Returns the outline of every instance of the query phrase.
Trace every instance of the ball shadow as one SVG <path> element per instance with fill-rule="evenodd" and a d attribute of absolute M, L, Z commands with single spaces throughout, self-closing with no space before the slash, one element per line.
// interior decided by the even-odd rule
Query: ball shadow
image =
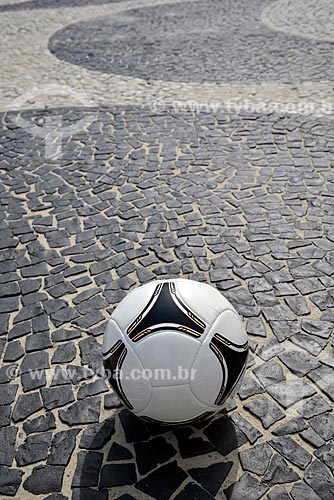
<path fill-rule="evenodd" d="M 213 500 L 219 490 L 223 491 L 228 499 L 231 489 L 224 491 L 235 482 L 239 467 L 238 448 L 247 442 L 247 437 L 232 421 L 227 413 L 221 412 L 211 419 L 194 424 L 177 427 L 162 426 L 158 424 L 146 422 L 122 407 L 115 411 L 111 417 L 98 424 L 92 424 L 86 428 L 81 438 L 76 468 L 72 484 L 72 500 L 106 500 L 110 498 L 121 500 L 127 500 L 152 497 L 158 500 L 167 500 L 177 492 L 174 500 Z"/>

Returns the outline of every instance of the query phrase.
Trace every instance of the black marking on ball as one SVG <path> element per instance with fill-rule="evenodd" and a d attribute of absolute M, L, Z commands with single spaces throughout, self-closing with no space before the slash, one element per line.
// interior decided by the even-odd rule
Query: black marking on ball
<path fill-rule="evenodd" d="M 209 345 L 211 349 L 219 360 L 223 374 L 221 387 L 214 404 L 219 406 L 223 404 L 230 395 L 246 369 L 248 353 L 248 342 L 246 342 L 242 345 L 235 344 L 218 333 L 216 333 L 212 338 Z"/>
<path fill-rule="evenodd" d="M 177 330 L 197 338 L 201 336 L 205 330 L 206 324 L 188 308 L 177 296 L 174 282 L 170 282 L 157 285 L 151 298 L 143 310 L 128 328 L 127 332 L 130 338 L 135 342 L 139 341 L 149 334 L 163 330 L 167 328 L 170 330 Z"/>
<path fill-rule="evenodd" d="M 110 353 L 110 356 L 104 361 L 104 365 L 107 370 L 110 371 L 109 381 L 112 387 L 116 393 L 126 406 L 132 411 L 133 407 L 126 397 L 121 385 L 120 374 L 121 368 L 127 353 L 127 350 L 124 343 L 119 339 L 109 350 L 106 354 Z"/>

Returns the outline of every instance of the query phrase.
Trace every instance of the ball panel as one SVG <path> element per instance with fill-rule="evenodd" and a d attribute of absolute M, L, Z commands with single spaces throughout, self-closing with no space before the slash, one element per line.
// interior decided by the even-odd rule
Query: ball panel
<path fill-rule="evenodd" d="M 142 379 L 141 377 L 133 379 L 133 369 L 137 375 L 142 373 L 143 367 L 140 362 L 127 339 L 122 333 L 120 329 L 113 319 L 110 319 L 107 324 L 104 336 L 103 343 L 104 366 L 108 372 L 108 378 L 111 386 L 127 407 L 136 411 L 141 411 L 148 403 L 151 397 L 152 388 L 149 380 Z"/>
<path fill-rule="evenodd" d="M 193 377 L 190 383 L 191 390 L 196 398 L 205 405 L 214 406 L 216 398 L 223 385 L 224 388 L 227 380 L 227 370 L 223 371 L 220 363 L 217 357 L 213 355 L 213 353 L 209 347 L 209 344 L 212 338 L 208 337 L 207 338 L 201 347 L 196 357 L 192 366 L 193 372 Z"/>
<path fill-rule="evenodd" d="M 106 358 L 109 356 L 109 352 L 113 347 L 117 341 L 123 341 L 124 339 L 123 335 L 120 329 L 113 319 L 110 318 L 106 326 L 103 339 L 103 357 Z"/>
<path fill-rule="evenodd" d="M 248 350 L 247 335 L 240 318 L 234 311 L 228 310 L 222 312 L 213 324 L 193 364 L 194 376 L 190 383 L 191 389 L 196 397 L 205 404 L 219 407 L 223 407 L 227 398 L 232 396 L 237 390 L 240 385 L 242 376 L 247 363 Z"/>
<path fill-rule="evenodd" d="M 220 313 L 228 308 L 232 307 L 228 301 L 215 289 L 211 286 L 204 283 L 196 282 L 189 280 L 176 280 L 175 283 L 176 292 L 184 304 L 189 308 L 206 323 L 212 324 Z"/>
<path fill-rule="evenodd" d="M 152 396 L 152 386 L 149 379 L 142 378 L 143 370 L 143 366 L 135 353 L 129 345 L 129 347 L 120 370 L 120 386 L 126 398 L 133 407 L 133 411 L 138 412 L 142 411 L 148 404 Z"/>
<path fill-rule="evenodd" d="M 228 398 L 235 394 L 241 382 L 242 377 L 247 365 L 248 351 L 248 342 L 247 335 L 240 318 L 235 311 L 227 310 L 220 315 L 212 326 L 210 333 L 210 341 L 209 346 L 213 354 L 218 360 L 221 366 L 221 370 L 225 379 L 215 401 L 215 405 L 223 405 Z"/>
<path fill-rule="evenodd" d="M 158 283 L 159 282 L 153 282 L 142 286 L 133 290 L 124 298 L 113 312 L 111 318 L 115 320 L 121 331 L 125 333 L 130 324 L 140 315 L 147 305 L 153 295 Z"/>
<path fill-rule="evenodd" d="M 143 416 L 167 423 L 182 423 L 195 418 L 212 409 L 201 403 L 193 396 L 188 384 L 171 387 L 154 387 L 151 400 L 147 407 L 142 412 L 138 413 L 138 416 Z"/>
<path fill-rule="evenodd" d="M 151 384 L 155 387 L 186 384 L 189 380 L 191 374 L 190 372 L 193 362 L 198 350 L 201 345 L 199 341 L 181 332 L 165 330 L 167 331 L 157 332 L 146 338 L 134 346 L 134 350 L 136 354 L 145 368 L 151 370 L 154 375 L 151 380 Z"/>
<path fill-rule="evenodd" d="M 104 366 L 107 371 L 108 375 L 108 379 L 112 387 L 116 393 L 127 407 L 132 410 L 134 408 L 124 393 L 119 375 L 125 358 L 127 354 L 127 350 L 124 343 L 122 341 L 118 340 L 112 348 L 110 349 L 108 358 L 104 360 Z"/>
<path fill-rule="evenodd" d="M 232 343 L 241 346 L 248 342 L 247 334 L 240 318 L 238 314 L 233 310 L 227 310 L 220 314 L 219 316 L 213 324 L 210 330 L 213 334 L 217 333 Z"/>

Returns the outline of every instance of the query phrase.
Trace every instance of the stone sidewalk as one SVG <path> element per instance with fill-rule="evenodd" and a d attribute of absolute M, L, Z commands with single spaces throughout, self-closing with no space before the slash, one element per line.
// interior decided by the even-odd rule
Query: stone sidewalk
<path fill-rule="evenodd" d="M 334 361 L 333 348 L 334 304 L 334 233 L 333 22 L 333 9 L 329 1 L 253 1 L 168 2 L 164 1 L 35 0 L 0 2 L 0 22 L 3 46 L 0 91 L 0 230 L 0 498 L 64 500 L 149 499 L 313 500 L 334 498 Z M 247 375 L 235 401 L 211 421 L 175 430 L 141 422 L 123 407 L 100 376 L 102 331 L 111 311 L 133 286 L 163 277 L 182 277 L 209 282 L 223 293 L 243 316 L 250 340 L 251 353 Z"/>

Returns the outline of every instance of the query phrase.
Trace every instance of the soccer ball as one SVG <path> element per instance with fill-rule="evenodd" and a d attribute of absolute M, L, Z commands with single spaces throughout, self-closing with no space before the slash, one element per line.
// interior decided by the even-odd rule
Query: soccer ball
<path fill-rule="evenodd" d="M 126 406 L 137 415 L 147 420 L 167 424 L 182 424 L 204 419 L 223 408 L 226 400 L 234 395 L 238 389 L 247 365 L 248 347 L 247 335 L 240 318 L 231 304 L 211 285 L 184 279 L 154 281 L 134 289 L 122 300 L 111 316 L 105 330 L 103 344 L 103 355 L 105 370 L 113 388 Z"/>

